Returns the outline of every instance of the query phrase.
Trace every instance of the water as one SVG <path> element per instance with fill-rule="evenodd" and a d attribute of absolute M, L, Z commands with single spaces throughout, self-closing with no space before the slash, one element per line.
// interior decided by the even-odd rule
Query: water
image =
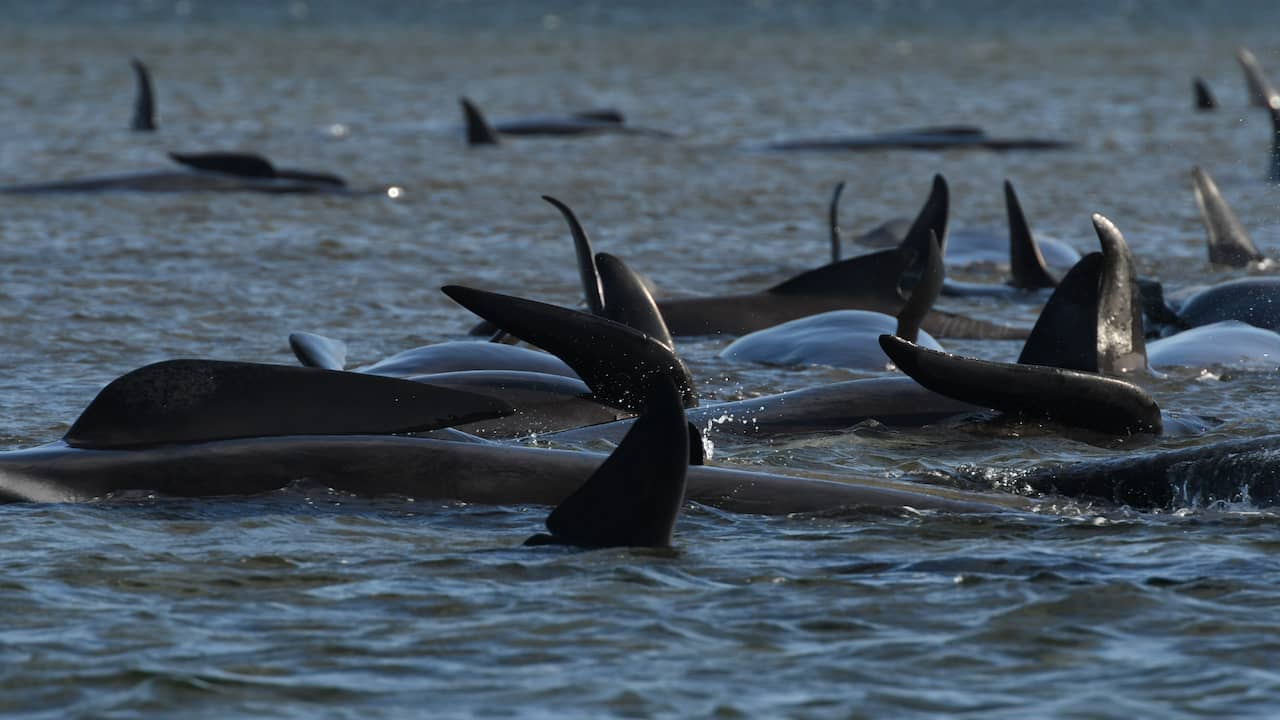
<path fill-rule="evenodd" d="M 561 218 L 537 196 L 551 193 L 575 207 L 601 250 L 621 255 L 669 294 L 755 290 L 826 259 L 825 202 L 835 181 L 847 180 L 843 226 L 856 231 L 916 210 L 935 171 L 951 181 L 954 228 L 1004 227 L 1000 181 L 1012 178 L 1035 231 L 1092 250 L 1091 211 L 1114 219 L 1133 246 L 1141 271 L 1179 289 L 1239 274 L 1208 269 L 1188 171 L 1203 164 L 1265 252 L 1275 255 L 1280 197 L 1263 181 L 1270 121 L 1249 107 L 1232 52 L 1245 44 L 1279 77 L 1278 8 L 1266 3 L 1051 4 L 947 3 L 695 3 L 678 10 L 641 3 L 185 3 L 12 4 L 0 40 L 6 72 L 0 82 L 0 183 L 165 167 L 164 152 L 239 149 L 263 152 L 281 164 L 335 170 L 360 187 L 403 186 L 402 198 L 98 195 L 0 199 L 0 443 L 22 448 L 60 436 L 97 390 L 120 373 L 165 357 L 206 357 L 290 363 L 286 334 L 307 329 L 347 340 L 354 362 L 461 335 L 473 321 L 436 290 L 458 282 L 569 304 L 576 299 L 577 276 Z M 1276 513 L 1265 500 L 1153 513 L 1073 502 L 1036 516 L 947 517 L 906 511 L 845 517 L 756 518 L 691 507 L 677 528 L 677 553 L 528 551 L 517 546 L 540 526 L 546 509 L 356 499 L 313 489 L 248 500 L 176 501 L 141 498 L 102 505 L 0 507 L 0 710 L 37 717 L 230 716 L 281 717 L 566 716 L 1270 715 L 1280 697 L 1280 651 L 1269 616 L 1280 598 Z M 1020 468 L 1044 460 L 1111 456 L 1130 447 L 1178 446 L 1275 432 L 1274 371 L 1201 376 L 1177 373 L 1146 383 L 1165 409 L 1219 419 L 1205 435 L 1138 441 L 1107 449 L 1018 427 L 979 435 L 960 428 L 856 433 L 717 446 L 717 462 L 884 476 L 969 465 Z M 765 154 L 742 149 L 771 140 L 944 123 L 978 123 L 994 134 L 1067 137 L 1080 147 L 1060 153 Z M 516 142 L 488 152 L 463 147 L 457 98 L 465 93 L 496 117 L 616 105 L 636 124 L 676 130 L 676 142 L 624 137 Z M 715 357 L 727 339 L 680 343 L 705 396 L 727 399 L 855 377 L 847 372 L 738 366 Z M 161 133 L 129 134 L 133 55 L 148 61 L 156 77 Z M 1028 325 L 1036 307 L 948 299 L 947 308 Z M 1190 77 L 1204 75 L 1223 106 L 1216 114 L 1191 111 Z M 950 342 L 954 350 L 1009 360 L 1017 343 Z"/>

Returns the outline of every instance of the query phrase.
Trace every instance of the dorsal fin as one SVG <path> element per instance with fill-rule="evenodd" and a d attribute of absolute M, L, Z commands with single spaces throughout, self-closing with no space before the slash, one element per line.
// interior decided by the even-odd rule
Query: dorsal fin
<path fill-rule="evenodd" d="M 478 108 L 468 99 L 464 97 L 459 99 L 464 112 L 467 130 L 467 141 L 469 146 L 488 145 L 498 145 L 500 142 L 498 134 L 485 118 Z"/>
<path fill-rule="evenodd" d="M 625 116 L 621 111 L 613 108 L 600 108 L 574 112 L 572 116 L 580 119 L 597 122 L 620 125 L 625 124 Z"/>
<path fill-rule="evenodd" d="M 381 434 L 425 431 L 511 414 L 515 409 L 498 398 L 392 378 L 302 367 L 205 360 L 172 360 L 149 365 L 129 373 L 108 384 L 87 407 L 63 439 L 72 446 L 91 448 L 121 448 L 266 436 L 329 434 Z"/>
<path fill-rule="evenodd" d="M 1146 370 L 1147 366 L 1143 318 L 1143 303 L 1130 250 L 1119 230 L 1104 216 L 1093 213 L 1092 222 L 1102 247 L 1103 261 L 1099 287 L 1098 318 L 1098 371 L 1104 373 L 1117 373 Z"/>
<path fill-rule="evenodd" d="M 1199 110 L 1209 110 L 1217 108 L 1217 103 L 1206 82 L 1200 76 L 1193 78 L 1193 90 L 1195 101 L 1195 108 Z"/>
<path fill-rule="evenodd" d="M 330 370 L 344 370 L 346 361 L 347 348 L 344 342 L 316 334 L 304 332 L 291 333 L 288 338 L 291 349 L 301 364 L 306 367 L 313 367 Z"/>
<path fill-rule="evenodd" d="M 767 290 L 771 293 L 799 295 L 824 294 L 856 294 L 870 290 L 878 296 L 900 302 L 902 297 L 899 287 L 903 274 L 911 266 L 914 255 L 914 251 L 901 247 L 878 251 L 833 263 L 799 274 Z"/>
<path fill-rule="evenodd" d="M 673 350 L 674 342 L 657 305 L 641 278 L 620 259 L 607 253 L 600 253 L 595 257 L 604 298 L 604 317 L 636 329 Z"/>
<path fill-rule="evenodd" d="M 1030 290 L 1055 287 L 1057 282 L 1049 271 L 1036 241 L 1031 231 L 1011 182 L 1005 180 L 1004 190 L 1010 237 L 1010 263 L 1013 287 Z"/>
<path fill-rule="evenodd" d="M 146 65 L 138 59 L 134 58 L 130 62 L 135 75 L 136 83 L 136 92 L 133 117 L 131 123 L 131 129 L 135 131 L 156 131 L 155 116 L 155 105 L 153 89 L 149 71 Z"/>
<path fill-rule="evenodd" d="M 1280 95 L 1273 91 L 1268 100 L 1268 108 L 1272 123 L 1272 142 L 1270 152 L 1270 159 L 1268 175 L 1269 182 L 1280 182 Z"/>
<path fill-rule="evenodd" d="M 891 335 L 880 335 L 880 344 L 896 366 L 923 386 L 944 396 L 979 406 L 1024 416 L 1049 419 L 1063 424 L 1109 433 L 1128 434 L 1139 432 L 1158 433 L 1163 429 L 1160 411 L 1152 397 L 1139 387 L 1118 378 L 1045 366 L 1002 363 L 963 357 L 926 349 Z"/>
<path fill-rule="evenodd" d="M 690 437 L 679 393 L 665 377 L 654 384 L 645 403 L 645 411 L 634 423 L 615 450 L 577 490 L 558 505 L 548 516 L 545 523 L 551 535 L 536 535 L 526 545 L 563 544 L 592 548 L 615 547 L 669 547 L 674 526 L 683 504 L 690 453 Z"/>
<path fill-rule="evenodd" d="M 1236 57 L 1244 73 L 1248 92 L 1251 104 L 1260 107 L 1268 107 L 1270 97 L 1276 93 L 1262 71 L 1253 53 L 1242 47 L 1237 50 Z"/>
<path fill-rule="evenodd" d="M 275 178 L 278 174 L 272 163 L 260 155 L 249 153 L 215 152 L 186 154 L 170 152 L 169 157 L 180 164 L 199 170 L 250 178 Z"/>
<path fill-rule="evenodd" d="M 913 251 L 916 261 L 911 270 L 920 270 L 927 257 L 925 243 L 933 239 L 942 250 L 945 257 L 948 224 L 949 204 L 949 189 L 944 177 L 939 174 L 935 174 L 929 195 L 903 239 L 901 246 Z"/>
<path fill-rule="evenodd" d="M 1087 372 L 1098 372 L 1098 297 L 1103 261 L 1102 253 L 1094 252 L 1085 255 L 1068 271 L 1042 309 L 1017 361 L 1021 364 L 1048 366 Z"/>
<path fill-rule="evenodd" d="M 1241 267 L 1251 262 L 1262 260 L 1263 256 L 1253 243 L 1235 215 L 1222 196 L 1211 176 L 1198 165 L 1192 169 L 1193 191 L 1207 235 L 1208 250 L 1210 262 L 1216 264 Z"/>
<path fill-rule="evenodd" d="M 917 340 L 921 323 L 932 307 L 942 289 L 945 277 L 945 272 L 941 248 L 936 240 L 927 244 L 927 255 L 924 268 L 919 279 L 912 289 L 909 298 L 898 313 L 896 335 L 902 338 L 913 342 Z"/>
<path fill-rule="evenodd" d="M 842 181 L 835 185 L 829 205 L 828 219 L 831 251 L 831 262 L 838 262 L 841 257 L 842 239 L 839 224 L 839 202 L 846 183 Z"/>
<path fill-rule="evenodd" d="M 646 334 L 617 322 L 579 311 L 530 300 L 458 286 L 445 286 L 443 292 L 467 309 L 527 342 L 554 354 L 571 367 L 591 389 L 596 400 L 626 409 L 635 410 L 640 408 L 655 378 L 668 377 L 677 385 L 687 407 L 697 406 L 697 395 L 689 370 L 672 350 Z"/>
<path fill-rule="evenodd" d="M 589 238 L 572 209 L 554 197 L 543 195 L 542 199 L 554 206 L 562 215 L 569 226 L 574 243 L 577 262 L 587 306 L 592 314 L 600 315 L 604 313 L 605 302 L 595 256 Z"/>

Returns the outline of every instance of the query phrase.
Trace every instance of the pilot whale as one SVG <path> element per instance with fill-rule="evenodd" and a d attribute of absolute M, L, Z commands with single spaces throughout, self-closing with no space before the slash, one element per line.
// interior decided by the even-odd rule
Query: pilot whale
<path fill-rule="evenodd" d="M 565 116 L 551 116 L 517 119 L 490 123 L 475 104 L 465 97 L 460 99 L 466 125 L 468 146 L 499 145 L 501 136 L 567 136 L 611 134 L 639 135 L 666 138 L 674 137 L 673 133 L 661 130 L 633 126 L 627 124 L 621 112 L 611 109 L 584 111 Z"/>
<path fill-rule="evenodd" d="M 981 149 L 997 151 L 1026 150 L 1057 150 L 1069 148 L 1074 144 L 1065 140 L 1028 137 L 1003 138 L 989 136 L 981 127 L 958 125 L 916 128 L 862 135 L 792 139 L 769 142 L 763 149 L 774 151 L 850 151 L 911 150 L 930 151 L 964 149 Z"/>
<path fill-rule="evenodd" d="M 356 194 L 341 177 L 325 172 L 277 167 L 264 157 L 249 153 L 210 152 L 189 154 L 169 153 L 170 158 L 187 169 L 183 170 L 167 170 L 89 177 L 49 182 L 0 186 L 0 192 L 14 194 L 70 193 L 114 191 L 157 192 L 257 192 L 271 194 Z M 381 194 L 383 190 L 367 191 Z"/>

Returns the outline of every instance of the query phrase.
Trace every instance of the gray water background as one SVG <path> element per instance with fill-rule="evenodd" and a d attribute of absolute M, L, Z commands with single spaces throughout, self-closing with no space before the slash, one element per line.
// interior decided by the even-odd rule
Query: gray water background
<path fill-rule="evenodd" d="M 167 167 L 164 152 L 236 149 L 262 152 L 280 164 L 334 170 L 361 188 L 403 187 L 401 198 L 114 194 L 0 198 L 0 440 L 14 449 L 58 438 L 102 385 L 138 365 L 179 356 L 291 363 L 286 334 L 305 329 L 347 340 L 355 362 L 462 335 L 473 320 L 436 290 L 457 282 L 569 304 L 578 298 L 571 248 L 560 217 L 537 196 L 554 194 L 578 210 L 600 249 L 621 255 L 669 295 L 754 290 L 826 261 L 825 201 L 835 181 L 849 182 L 842 224 L 852 231 L 916 211 L 936 171 L 952 182 L 952 228 L 1004 228 L 1000 181 L 1013 179 L 1036 233 L 1094 249 L 1090 212 L 1114 219 L 1134 249 L 1141 271 L 1180 289 L 1241 274 L 1208 268 L 1188 171 L 1202 163 L 1265 251 L 1280 255 L 1280 194 L 1264 181 L 1270 121 L 1247 103 L 1233 51 L 1245 44 L 1280 78 L 1279 7 L 1271 3 L 633 2 L 223 3 L 219 2 L 6 3 L 0 33 L 0 183 Z M 31 717 L 503 717 L 1272 716 L 1280 703 L 1280 561 L 1275 501 L 1196 504 L 1163 514 L 1072 502 L 1043 515 L 958 517 L 901 512 L 832 517 L 757 518 L 691 507 L 677 528 L 677 553 L 527 551 L 516 546 L 539 528 L 546 509 L 358 499 L 312 489 L 263 498 L 0 507 L 0 712 Z M 956 428 L 896 431 L 867 426 L 845 434 L 717 446 L 716 462 L 882 476 L 973 465 L 1006 467 L 1275 432 L 1276 373 L 1175 374 L 1146 383 L 1166 409 L 1222 420 L 1204 436 L 1132 441 L 1117 450 L 1018 428 L 979 434 Z M 954 123 L 980 124 L 993 134 L 1058 136 L 1078 142 L 1068 153 L 767 154 L 745 149 L 769 140 Z M 466 93 L 496 118 L 616 105 L 636 124 L 675 130 L 674 142 L 637 137 L 514 141 L 497 151 L 465 148 L 456 98 Z M 731 399 L 856 376 L 853 372 L 739 366 L 715 358 L 725 339 L 680 343 L 707 398 Z M 150 63 L 157 83 L 160 133 L 129 133 L 133 56 Z M 1036 306 L 948 300 L 946 307 L 1022 325 L 1035 319 Z M 1216 114 L 1191 111 L 1190 77 L 1205 76 L 1223 106 Z M 1011 360 L 1018 343 L 955 342 L 952 349 Z"/>

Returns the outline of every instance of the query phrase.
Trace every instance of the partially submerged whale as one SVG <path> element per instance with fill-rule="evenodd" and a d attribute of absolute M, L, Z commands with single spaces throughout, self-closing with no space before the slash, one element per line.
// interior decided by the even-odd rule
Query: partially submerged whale
<path fill-rule="evenodd" d="M 958 125 L 915 128 L 863 135 L 791 139 L 768 143 L 763 149 L 778 151 L 841 151 L 914 150 L 932 151 L 962 149 L 983 149 L 997 151 L 1026 150 L 1054 150 L 1070 148 L 1074 143 L 1065 140 L 1029 137 L 1002 138 L 989 136 L 983 129 L 975 126 Z"/>
<path fill-rule="evenodd" d="M 210 152 L 190 154 L 170 153 L 170 158 L 187 169 L 181 170 L 166 170 L 90 177 L 50 182 L 0 186 L 0 192 L 14 194 L 69 193 L 112 191 L 158 192 L 258 192 L 272 194 L 310 194 L 315 193 L 354 194 L 343 178 L 326 172 L 278 167 L 262 156 L 249 153 Z"/>
<path fill-rule="evenodd" d="M 460 99 L 466 125 L 468 144 L 472 146 L 501 144 L 500 136 L 567 136 L 609 134 L 623 134 L 667 138 L 674 137 L 673 132 L 627 125 L 621 112 L 611 109 L 589 110 L 562 116 L 531 117 L 490 123 L 475 104 L 465 97 Z"/>

